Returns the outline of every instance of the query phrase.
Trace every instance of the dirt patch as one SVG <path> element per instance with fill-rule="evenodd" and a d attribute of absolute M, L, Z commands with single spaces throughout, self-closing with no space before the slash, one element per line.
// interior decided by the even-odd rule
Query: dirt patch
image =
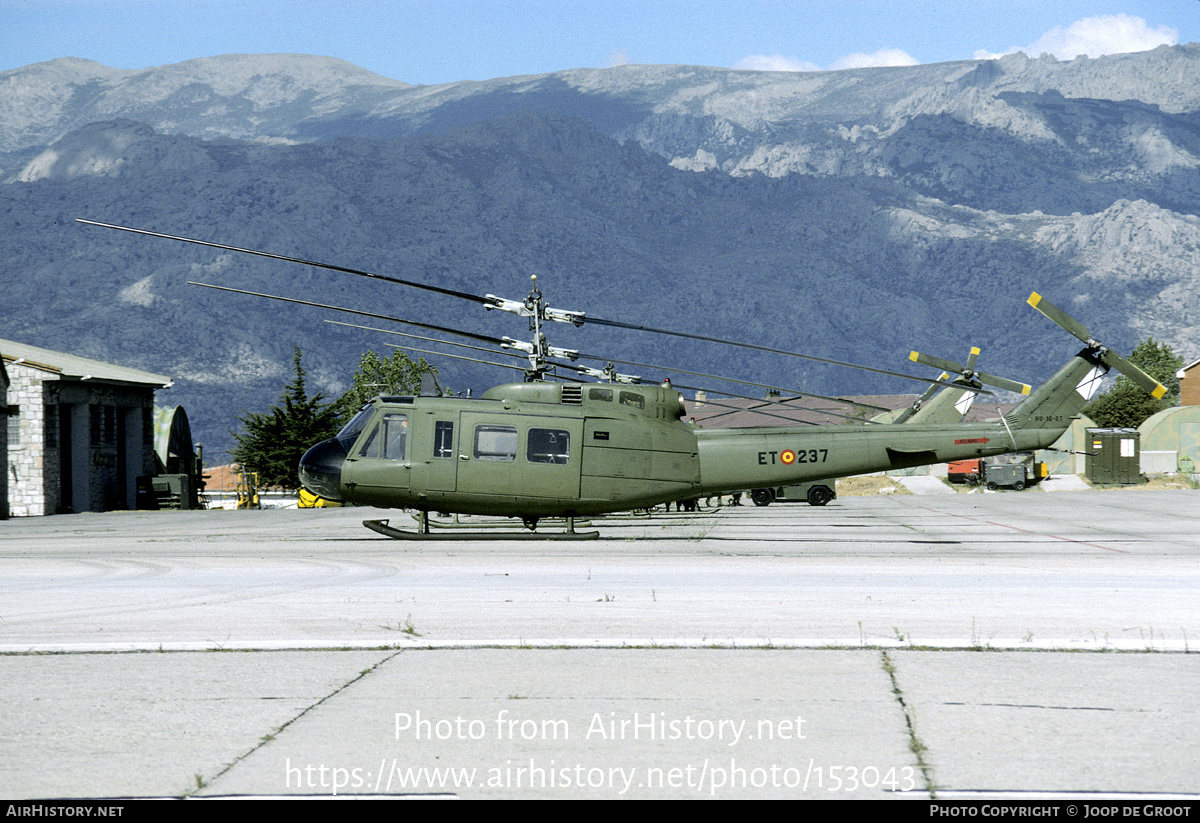
<path fill-rule="evenodd" d="M 836 479 L 836 492 L 839 497 L 860 496 L 867 496 L 881 494 L 894 494 L 909 495 L 913 493 L 899 485 L 891 477 L 882 475 L 867 475 Z"/>
<path fill-rule="evenodd" d="M 1149 478 L 1147 482 L 1140 484 L 1137 488 L 1152 490 L 1193 489 L 1197 489 L 1197 484 L 1188 477 L 1184 475 L 1179 475 L 1175 476 L 1162 476 Z"/>

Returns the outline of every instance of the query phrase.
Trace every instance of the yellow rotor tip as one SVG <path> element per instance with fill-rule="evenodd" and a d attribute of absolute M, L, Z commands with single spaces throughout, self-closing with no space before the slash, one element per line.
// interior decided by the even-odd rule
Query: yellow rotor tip
<path fill-rule="evenodd" d="M 1036 292 L 1032 292 L 1030 296 L 1027 301 L 1028 304 L 1036 308 L 1041 299 L 1041 295 Z"/>
<path fill-rule="evenodd" d="M 1167 390 L 1165 386 L 1159 383 L 1156 388 L 1151 392 L 1153 399 L 1160 399 L 1166 394 Z"/>
<path fill-rule="evenodd" d="M 978 347 L 972 347 L 970 351 L 971 355 L 978 355 L 981 353 L 981 349 Z"/>
<path fill-rule="evenodd" d="M 1031 392 L 1031 386 L 1027 384 L 1023 384 L 1021 392 L 1022 395 L 1029 395 Z"/>
<path fill-rule="evenodd" d="M 916 351 L 911 351 L 909 357 L 910 360 L 914 362 L 918 361 L 920 354 Z"/>

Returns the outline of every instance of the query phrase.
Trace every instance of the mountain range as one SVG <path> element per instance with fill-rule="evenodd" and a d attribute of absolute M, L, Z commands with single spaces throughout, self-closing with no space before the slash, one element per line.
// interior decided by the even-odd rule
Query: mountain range
<path fill-rule="evenodd" d="M 290 378 L 293 347 L 301 347 L 311 387 L 335 395 L 347 385 L 363 351 L 403 339 L 329 324 L 331 312 L 189 286 L 190 279 L 503 336 L 523 337 L 526 322 L 461 301 L 327 271 L 84 226 L 78 217 L 184 235 L 521 301 L 534 276 L 551 305 L 600 317 L 718 336 L 915 374 L 910 348 L 960 360 L 972 344 L 983 348 L 981 368 L 1033 383 L 1045 378 L 1072 350 L 1072 339 L 1021 304 L 1036 290 L 1076 315 L 1105 342 L 1125 352 L 1150 335 L 1189 360 L 1200 355 L 1200 48 L 1192 44 L 1095 59 L 1007 58 L 906 67 L 806 73 L 760 72 L 689 66 L 631 66 L 429 86 L 406 85 L 332 58 L 298 55 L 227 55 L 131 72 L 69 57 L 0 73 L 0 268 L 4 337 L 170 375 L 177 383 L 159 402 L 183 404 L 208 452 L 225 450 L 240 414 L 270 406 Z M 669 369 L 689 369 L 828 394 L 918 391 L 921 384 L 806 361 L 641 333 L 554 325 L 550 343 L 635 363 L 618 370 L 689 385 L 705 382 Z M 520 373 L 426 354 L 452 388 L 480 390 Z"/>

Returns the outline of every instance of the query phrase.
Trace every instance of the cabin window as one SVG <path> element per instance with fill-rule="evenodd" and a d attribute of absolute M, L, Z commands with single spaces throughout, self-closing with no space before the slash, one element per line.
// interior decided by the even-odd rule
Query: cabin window
<path fill-rule="evenodd" d="M 487 461 L 514 461 L 517 453 L 518 435 L 515 427 L 487 424 L 482 424 L 475 426 L 473 455 L 475 459 Z"/>
<path fill-rule="evenodd" d="M 613 390 L 605 388 L 590 388 L 588 394 L 589 399 L 610 402 L 613 400 Z"/>
<path fill-rule="evenodd" d="M 621 391 L 619 397 L 619 404 L 631 406 L 639 409 L 643 409 L 645 403 L 644 398 L 640 393 L 628 391 Z"/>
<path fill-rule="evenodd" d="M 453 443 L 454 423 L 447 421 L 435 421 L 434 452 L 434 457 L 439 458 L 449 458 L 453 457 Z"/>
<path fill-rule="evenodd" d="M 569 435 L 568 431 L 537 428 L 531 428 L 528 433 L 527 446 L 527 461 L 534 463 L 545 463 L 563 465 L 568 464 L 570 450 Z"/>

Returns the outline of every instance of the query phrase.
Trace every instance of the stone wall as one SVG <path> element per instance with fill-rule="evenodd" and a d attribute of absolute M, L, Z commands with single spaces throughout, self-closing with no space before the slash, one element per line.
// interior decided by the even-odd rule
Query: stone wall
<path fill-rule="evenodd" d="M 52 433 L 49 442 L 52 453 L 47 461 L 46 410 L 45 383 L 58 381 L 54 373 L 18 364 L 9 364 L 7 368 L 10 380 L 8 396 L 10 407 L 17 407 L 16 430 L 18 435 L 16 444 L 10 442 L 8 450 L 9 512 L 12 516 L 40 515 L 54 512 L 58 497 L 57 431 Z"/>
<path fill-rule="evenodd" d="M 19 364 L 10 364 L 8 402 L 16 410 L 8 460 L 9 512 L 11 516 L 33 516 L 71 511 L 131 509 L 136 506 L 136 478 L 153 474 L 153 388 L 109 383 L 99 380 L 62 380 L 56 372 Z"/>

